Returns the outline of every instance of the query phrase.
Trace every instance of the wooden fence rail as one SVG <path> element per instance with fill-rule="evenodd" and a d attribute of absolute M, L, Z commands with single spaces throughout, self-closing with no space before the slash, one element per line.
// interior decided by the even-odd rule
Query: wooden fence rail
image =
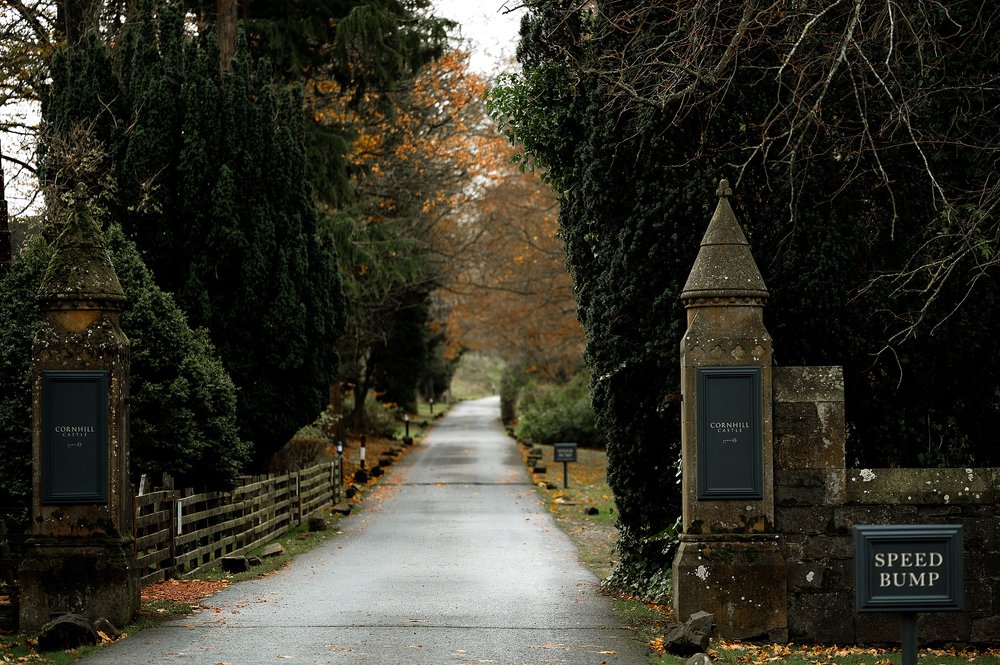
<path fill-rule="evenodd" d="M 341 495 L 339 460 L 290 473 L 244 478 L 232 492 L 188 494 L 173 490 L 160 490 L 135 497 L 136 519 L 135 527 L 137 557 L 144 585 L 172 577 L 186 577 L 218 565 L 222 557 L 243 554 L 279 536 L 302 522 L 322 507 L 338 501 Z"/>

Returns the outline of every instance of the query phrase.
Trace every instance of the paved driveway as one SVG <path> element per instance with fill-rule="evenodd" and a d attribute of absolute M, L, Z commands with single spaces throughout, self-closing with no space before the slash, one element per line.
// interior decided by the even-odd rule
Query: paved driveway
<path fill-rule="evenodd" d="M 539 503 L 514 442 L 501 432 L 497 398 L 458 404 L 364 502 L 363 509 L 340 523 L 344 531 L 270 578 L 235 585 L 203 602 L 213 609 L 139 633 L 80 661 L 87 664 L 198 663 L 217 665 L 353 663 L 424 665 L 493 663 L 518 665 L 644 663 L 646 650 L 613 618 L 609 600 L 598 593 L 598 580 L 578 563 L 574 548 Z"/>

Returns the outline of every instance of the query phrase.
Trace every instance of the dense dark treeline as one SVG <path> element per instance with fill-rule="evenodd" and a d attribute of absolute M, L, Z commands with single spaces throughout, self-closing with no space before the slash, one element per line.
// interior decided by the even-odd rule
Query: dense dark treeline
<path fill-rule="evenodd" d="M 715 204 L 714 187 L 723 176 L 735 184 L 734 205 L 772 296 L 765 313 L 779 365 L 843 364 L 850 431 L 849 463 L 869 466 L 986 465 L 1000 462 L 994 436 L 1000 424 L 1000 357 L 988 352 L 993 334 L 989 318 L 1000 301 L 1000 287 L 995 279 L 996 219 L 993 211 L 997 150 L 986 137 L 996 135 L 997 63 L 989 54 L 1000 18 L 987 2 L 956 0 L 932 8 L 888 9 L 881 3 L 775 3 L 765 11 L 751 3 L 579 3 L 530 1 L 517 56 L 524 70 L 493 91 L 493 111 L 561 193 L 560 223 L 584 325 L 597 421 L 609 440 L 609 477 L 621 514 L 622 581 L 634 580 L 637 570 L 660 571 L 669 560 L 667 535 L 680 511 L 675 469 L 679 451 L 679 410 L 666 398 L 679 388 L 678 344 L 686 325 L 679 294 Z"/>

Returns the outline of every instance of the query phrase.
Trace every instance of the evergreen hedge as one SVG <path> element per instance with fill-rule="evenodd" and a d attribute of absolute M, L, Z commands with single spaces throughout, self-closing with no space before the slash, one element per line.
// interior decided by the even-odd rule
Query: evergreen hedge
<path fill-rule="evenodd" d="M 517 425 L 515 432 L 517 439 L 535 443 L 550 444 L 561 442 L 573 442 L 582 447 L 601 448 L 605 447 L 605 439 L 596 427 L 589 391 L 589 381 L 586 372 L 580 372 L 564 384 L 542 384 L 532 381 L 520 391 L 517 402 Z"/>

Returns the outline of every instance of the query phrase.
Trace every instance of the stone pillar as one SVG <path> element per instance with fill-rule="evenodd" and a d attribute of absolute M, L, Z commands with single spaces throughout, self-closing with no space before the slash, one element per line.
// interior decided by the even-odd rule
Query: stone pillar
<path fill-rule="evenodd" d="M 82 204 L 59 236 L 37 297 L 47 316 L 33 343 L 33 485 L 32 526 L 20 575 L 20 630 L 33 633 L 54 617 L 73 611 L 90 619 L 105 618 L 120 627 L 130 621 L 138 610 L 140 585 L 134 550 L 133 510 L 128 475 L 129 444 L 127 403 L 129 362 L 129 343 L 119 327 L 119 313 L 126 300 L 104 243 L 103 233 Z"/>
<path fill-rule="evenodd" d="M 716 636 L 729 639 L 787 640 L 786 566 L 774 528 L 772 385 L 772 342 L 763 322 L 763 310 L 768 294 L 745 237 L 728 202 L 731 190 L 724 179 L 718 188 L 719 201 L 681 296 L 687 310 L 688 328 L 680 346 L 682 397 L 682 540 L 673 565 L 674 608 L 677 619 L 683 621 L 696 611 L 709 611 L 715 616 Z"/>

